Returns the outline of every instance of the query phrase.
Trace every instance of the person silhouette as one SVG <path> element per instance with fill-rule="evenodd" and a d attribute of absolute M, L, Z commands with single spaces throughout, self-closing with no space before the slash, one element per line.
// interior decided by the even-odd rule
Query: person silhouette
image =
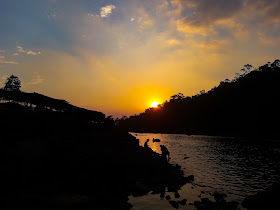
<path fill-rule="evenodd" d="M 161 150 L 162 152 L 162 156 L 164 160 L 169 161 L 170 157 L 170 154 L 166 146 L 162 145 L 160 145 Z"/>
<path fill-rule="evenodd" d="M 149 141 L 149 139 L 147 139 L 144 145 L 145 150 L 146 149 L 149 149 L 148 143 Z"/>

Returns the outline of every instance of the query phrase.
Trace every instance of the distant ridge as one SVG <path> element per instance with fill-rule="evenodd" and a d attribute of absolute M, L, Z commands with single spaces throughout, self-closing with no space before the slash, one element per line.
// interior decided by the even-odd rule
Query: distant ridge
<path fill-rule="evenodd" d="M 114 125 L 113 121 L 109 118 L 105 118 L 105 114 L 101 112 L 89 110 L 72 105 L 64 100 L 56 99 L 37 93 L 29 93 L 18 91 L 11 91 L 0 89 L 0 127 L 3 132 L 3 135 L 7 135 L 16 134 L 22 136 L 36 135 L 40 136 L 45 135 L 51 135 L 55 136 L 62 135 L 69 135 L 84 134 L 88 132 L 110 130 Z"/>
<path fill-rule="evenodd" d="M 157 108 L 149 108 L 143 113 L 126 118 L 120 119 L 119 126 L 130 131 L 141 132 L 181 133 L 192 134 L 220 135 L 239 136 L 257 136 L 280 137 L 279 121 L 280 113 L 280 61 L 276 60 L 272 63 L 268 63 L 258 68 L 254 68 L 253 66 L 248 64 L 244 66 L 245 68 L 241 70 L 243 74 L 239 74 L 232 80 L 227 79 L 221 82 L 218 87 L 213 88 L 207 92 L 203 91 L 196 95 L 191 97 L 186 97 L 181 93 L 171 96 L 170 100 L 165 102 Z"/>
<path fill-rule="evenodd" d="M 0 97 L 2 102 L 12 102 L 19 103 L 32 110 L 36 109 L 53 111 L 60 112 L 70 112 L 93 116 L 94 114 L 96 118 L 104 119 L 106 115 L 101 112 L 89 110 L 75 106 L 71 104 L 64 100 L 52 98 L 38 93 L 32 92 L 34 93 L 30 93 L 19 91 L 9 91 L 2 89 L 0 89 Z"/>

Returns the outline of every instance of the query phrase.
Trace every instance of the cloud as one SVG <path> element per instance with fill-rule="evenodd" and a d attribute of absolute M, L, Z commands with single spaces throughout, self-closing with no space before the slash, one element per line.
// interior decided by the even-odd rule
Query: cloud
<path fill-rule="evenodd" d="M 49 14 L 48 17 L 48 19 L 52 19 L 56 18 L 56 14 Z"/>
<path fill-rule="evenodd" d="M 0 60 L 0 64 L 18 64 L 18 62 L 12 61 Z"/>
<path fill-rule="evenodd" d="M 280 35 L 280 13 L 278 12 L 280 9 L 280 0 L 274 0 L 225 0 L 171 0 L 172 10 L 171 16 L 176 24 L 176 28 L 179 33 L 185 36 L 185 39 L 192 38 L 203 42 L 206 41 L 211 43 L 211 40 L 217 40 L 219 39 L 231 41 L 231 42 L 244 41 L 258 42 L 263 44 L 274 43 L 278 45 L 277 37 Z M 256 31 L 264 34 L 259 40 L 256 35 Z"/>
<path fill-rule="evenodd" d="M 112 12 L 112 10 L 116 9 L 116 6 L 114 5 L 107 5 L 107 6 L 100 8 L 100 16 L 103 18 L 108 17 Z"/>
<path fill-rule="evenodd" d="M 30 50 L 26 52 L 26 54 L 31 55 L 37 55 L 37 53 Z"/>
<path fill-rule="evenodd" d="M 27 85 L 36 85 L 44 83 L 45 79 L 42 78 L 38 72 L 33 72 L 33 77 L 31 81 L 24 84 Z"/>
<path fill-rule="evenodd" d="M 18 62 L 14 61 L 9 61 L 5 60 L 5 56 L 0 56 L 0 64 L 18 64 Z"/>
<path fill-rule="evenodd" d="M 279 14 L 280 6 L 280 1 L 278 0 L 247 0 L 246 5 L 247 8 L 250 8 L 251 11 L 250 12 L 258 13 L 258 14 L 263 16 L 265 21 L 274 22 L 280 22 L 280 12 Z"/>
<path fill-rule="evenodd" d="M 173 6 L 177 7 L 177 10 L 180 16 L 186 23 L 194 25 L 203 25 L 211 23 L 217 20 L 229 18 L 233 16 L 235 14 L 240 11 L 240 10 L 243 6 L 243 0 L 234 0 L 236 1 L 228 0 L 189 0 L 185 1 L 177 0 L 173 0 L 172 2 Z"/>
<path fill-rule="evenodd" d="M 175 39 L 169 39 L 171 40 L 167 40 L 167 44 L 171 46 L 173 46 L 180 45 L 180 41 L 179 41 Z"/>
<path fill-rule="evenodd" d="M 144 9 L 140 9 L 138 10 L 139 16 L 139 17 L 137 21 L 138 24 L 140 29 L 142 30 L 145 29 L 149 29 L 155 25 L 155 21 L 151 18 L 150 14 L 145 10 Z"/>
<path fill-rule="evenodd" d="M 202 26 L 212 25 L 219 21 L 225 20 L 233 18 L 239 22 L 245 24 L 251 24 L 251 25 L 270 22 L 280 22 L 280 1 L 278 0 L 233 0 L 235 1 L 229 0 L 184 0 L 186 1 L 178 0 L 172 0 L 171 3 L 175 9 L 178 19 L 188 25 L 199 27 Z"/>
<path fill-rule="evenodd" d="M 41 53 L 40 52 L 36 52 L 29 50 L 30 51 L 24 50 L 21 46 L 17 46 L 18 52 L 24 53 L 28 55 L 40 55 Z"/>
<path fill-rule="evenodd" d="M 0 53 L 5 53 L 7 51 L 4 50 L 0 50 Z"/>
<path fill-rule="evenodd" d="M 12 55 L 16 56 L 20 54 L 19 53 L 15 53 Z"/>

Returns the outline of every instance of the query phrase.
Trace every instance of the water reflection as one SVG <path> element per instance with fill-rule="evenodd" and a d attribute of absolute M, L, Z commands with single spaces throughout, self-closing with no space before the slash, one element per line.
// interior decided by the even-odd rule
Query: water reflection
<path fill-rule="evenodd" d="M 160 144 L 166 145 L 170 152 L 171 159 L 171 163 L 177 163 L 181 165 L 186 175 L 194 175 L 195 179 L 194 184 L 184 186 L 179 193 L 187 198 L 189 203 L 198 200 L 204 196 L 206 197 L 216 190 L 228 194 L 227 200 L 234 200 L 240 203 L 246 196 L 254 194 L 259 191 L 268 187 L 279 178 L 280 166 L 280 147 L 278 143 L 268 142 L 257 143 L 248 141 L 245 139 L 218 137 L 202 136 L 195 136 L 167 134 L 139 134 L 131 133 L 139 139 L 140 145 L 143 146 L 145 141 L 149 138 L 149 147 L 154 151 L 160 153 Z M 131 198 L 130 202 L 134 205 L 136 201 L 135 209 L 142 207 L 141 203 L 149 202 L 158 203 L 159 207 L 163 205 L 159 199 L 155 200 L 148 196 L 144 198 Z M 158 138 L 162 142 L 156 142 L 150 141 L 154 138 Z M 171 208 L 168 204 L 165 208 Z M 188 208 L 193 209 L 190 205 Z"/>

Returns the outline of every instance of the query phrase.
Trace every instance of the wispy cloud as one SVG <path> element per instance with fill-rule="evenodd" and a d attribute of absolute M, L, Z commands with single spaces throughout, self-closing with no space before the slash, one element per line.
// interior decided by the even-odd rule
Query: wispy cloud
<path fill-rule="evenodd" d="M 0 60 L 0 64 L 18 64 L 18 62 L 12 61 Z"/>
<path fill-rule="evenodd" d="M 18 64 L 18 62 L 14 61 L 9 61 L 5 60 L 5 56 L 0 56 L 0 64 Z"/>
<path fill-rule="evenodd" d="M 39 52 L 35 52 L 30 50 L 28 51 L 29 50 L 24 50 L 23 47 L 19 46 L 17 46 L 18 52 L 24 53 L 28 55 L 38 55 L 42 54 Z"/>
<path fill-rule="evenodd" d="M 32 80 L 24 84 L 27 85 L 36 85 L 44 83 L 45 79 L 44 80 L 38 72 L 33 72 L 33 76 Z"/>
<path fill-rule="evenodd" d="M 112 12 L 112 10 L 116 9 L 116 6 L 114 5 L 107 5 L 107 6 L 100 8 L 100 16 L 103 18 L 108 17 Z"/>
<path fill-rule="evenodd" d="M 4 50 L 0 50 L 0 53 L 5 53 L 7 51 Z"/>
<path fill-rule="evenodd" d="M 52 19 L 56 18 L 56 14 L 49 14 L 48 17 L 48 19 Z"/>

